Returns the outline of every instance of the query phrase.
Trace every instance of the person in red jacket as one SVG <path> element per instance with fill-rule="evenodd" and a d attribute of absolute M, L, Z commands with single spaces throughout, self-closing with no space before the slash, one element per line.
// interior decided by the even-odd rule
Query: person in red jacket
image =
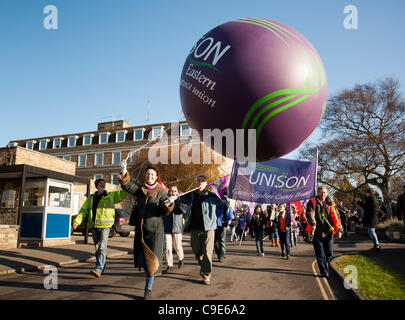
<path fill-rule="evenodd" d="M 314 235 L 313 240 L 313 244 L 320 272 L 322 277 L 329 277 L 329 262 L 333 254 L 334 241 L 333 237 L 336 233 L 341 239 L 342 229 L 337 214 L 337 210 L 333 202 L 328 195 L 328 192 L 325 186 L 320 186 L 317 191 L 317 195 L 314 200 L 313 198 L 308 202 L 306 211 L 308 223 L 310 224 L 312 231 Z"/>

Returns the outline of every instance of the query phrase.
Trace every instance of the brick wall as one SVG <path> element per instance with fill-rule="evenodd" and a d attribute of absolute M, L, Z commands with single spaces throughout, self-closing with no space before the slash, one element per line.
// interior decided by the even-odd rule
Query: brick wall
<path fill-rule="evenodd" d="M 0 165 L 16 165 L 25 164 L 54 171 L 72 175 L 75 175 L 76 167 L 76 163 L 72 161 L 67 161 L 57 157 L 40 152 L 30 150 L 16 146 L 18 147 L 4 148 L 0 148 Z M 77 155 L 75 160 L 77 161 Z"/>
<path fill-rule="evenodd" d="M 34 166 L 50 170 L 67 174 L 71 175 L 75 175 L 76 168 L 76 164 L 70 161 L 63 160 L 50 155 L 35 151 L 24 149 L 26 148 L 16 147 L 16 153 L 15 164 L 25 164 Z"/>
<path fill-rule="evenodd" d="M 19 230 L 18 226 L 0 226 L 0 249 L 2 249 L 17 248 L 18 230 Z"/>

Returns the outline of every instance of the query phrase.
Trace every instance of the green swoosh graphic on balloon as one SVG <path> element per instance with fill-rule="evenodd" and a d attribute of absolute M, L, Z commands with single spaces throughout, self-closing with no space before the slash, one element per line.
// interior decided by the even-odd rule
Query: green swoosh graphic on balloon
<path fill-rule="evenodd" d="M 265 96 L 260 99 L 250 108 L 245 117 L 241 128 L 245 129 L 249 120 L 253 114 L 261 105 L 267 101 L 276 97 L 282 95 L 305 93 L 314 93 L 320 90 L 318 89 L 320 88 L 310 89 L 305 89 L 292 88 L 288 89 L 284 89 L 276 91 L 273 92 Z"/>
<path fill-rule="evenodd" d="M 307 52 L 304 50 L 301 52 L 295 52 L 295 54 L 306 70 L 312 70 L 312 83 L 315 88 L 309 89 L 310 82 L 309 71 L 306 72 L 304 84 L 305 89 L 293 88 L 279 90 L 272 92 L 255 102 L 245 115 L 242 125 L 242 129 L 247 129 L 249 121 L 251 121 L 249 128 L 252 129 L 256 128 L 256 143 L 257 143 L 264 126 L 270 119 L 279 113 L 288 109 L 296 105 L 310 97 L 312 93 L 318 92 L 325 85 L 325 73 L 320 61 L 316 54 L 312 52 Z M 279 25 L 271 21 L 260 18 L 245 18 L 234 20 L 234 22 L 246 23 L 259 26 L 270 31 L 286 45 L 289 46 L 289 42 L 298 41 L 302 42 L 301 38 Z M 262 116 L 271 109 L 289 101 L 290 102 L 273 110 L 257 124 Z M 279 99 L 263 106 L 268 101 L 279 96 Z M 325 111 L 326 104 L 323 103 L 321 119 Z M 305 94 L 291 102 L 298 94 Z M 252 133 L 249 131 L 249 139 L 253 138 Z M 253 116 L 257 111 L 257 115 Z"/>
<path fill-rule="evenodd" d="M 288 35 L 283 32 L 285 32 L 289 34 L 295 38 L 296 41 L 297 40 L 301 41 L 301 39 L 300 39 L 292 33 L 286 29 L 275 23 L 271 21 L 265 19 L 259 18 L 246 18 L 248 19 L 243 19 L 245 20 L 261 22 L 264 24 L 274 28 L 276 30 L 283 34 L 286 37 L 290 40 L 295 40 L 293 39 L 291 39 Z"/>
<path fill-rule="evenodd" d="M 306 95 L 290 103 L 285 106 L 279 108 L 273 111 L 262 120 L 257 128 L 256 135 L 256 142 L 257 144 L 262 130 L 265 124 L 273 117 L 277 114 L 307 99 L 311 95 Z"/>
<path fill-rule="evenodd" d="M 238 22 L 250 24 L 257 25 L 266 29 L 270 31 L 278 37 L 284 43 L 288 46 L 288 43 L 272 28 L 268 26 L 258 23 L 251 21 L 246 21 L 239 19 L 235 20 L 232 21 L 237 22 Z"/>
<path fill-rule="evenodd" d="M 314 73 L 314 83 L 313 83 L 316 88 L 318 85 L 318 73 L 315 65 L 312 59 L 311 60 L 311 56 L 306 52 L 304 52 L 305 55 L 309 61 L 311 65 L 312 69 Z"/>
<path fill-rule="evenodd" d="M 323 87 L 325 83 L 325 74 L 323 66 L 322 66 L 320 61 L 318 57 L 315 54 L 315 59 L 321 74 L 321 87 Z"/>
<path fill-rule="evenodd" d="M 256 115 L 252 121 L 251 125 L 250 126 L 251 129 L 255 128 L 256 124 L 261 116 L 267 111 L 276 106 L 280 104 L 289 100 L 290 100 L 297 96 L 295 95 L 291 95 L 293 96 L 288 96 L 275 101 L 264 107 L 260 109 L 260 112 L 256 114 Z"/>
<path fill-rule="evenodd" d="M 306 72 L 305 80 L 304 85 L 305 88 L 308 88 L 309 86 L 309 80 L 310 82 L 309 76 L 309 72 Z M 302 64 L 302 66 L 303 64 L 305 68 L 306 66 L 306 65 L 301 55 L 300 55 L 296 53 L 295 54 L 298 59 Z M 306 68 L 305 69 L 306 71 Z"/>
<path fill-rule="evenodd" d="M 269 27 L 276 32 L 281 36 L 283 36 L 287 39 L 285 40 L 293 40 L 293 39 L 289 37 L 289 36 L 276 26 L 263 19 L 255 18 L 249 18 L 245 19 L 240 19 L 238 20 L 246 21 L 250 21 L 258 23 L 262 26 L 264 27 L 265 26 Z"/>
<path fill-rule="evenodd" d="M 188 58 L 193 65 L 196 65 L 209 67 L 215 70 L 215 71 L 220 72 L 217 68 L 210 64 L 205 62 L 201 62 L 193 59 L 190 57 L 188 57 Z"/>

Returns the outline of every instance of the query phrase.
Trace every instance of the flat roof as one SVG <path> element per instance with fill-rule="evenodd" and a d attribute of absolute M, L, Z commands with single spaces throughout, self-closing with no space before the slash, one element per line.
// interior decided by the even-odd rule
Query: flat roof
<path fill-rule="evenodd" d="M 0 178 L 20 178 L 25 170 L 26 178 L 37 178 L 41 177 L 50 178 L 70 182 L 77 182 L 82 183 L 87 185 L 90 184 L 90 179 L 77 176 L 54 171 L 33 166 L 25 164 L 19 165 L 6 165 L 0 166 Z"/>

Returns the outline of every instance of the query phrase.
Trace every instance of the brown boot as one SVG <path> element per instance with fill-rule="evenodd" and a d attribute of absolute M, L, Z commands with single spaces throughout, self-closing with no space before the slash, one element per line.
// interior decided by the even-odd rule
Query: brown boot
<path fill-rule="evenodd" d="M 272 240 L 272 247 L 274 247 L 276 243 L 276 241 L 274 237 Z"/>
<path fill-rule="evenodd" d="M 276 246 L 279 247 L 280 245 L 279 238 L 277 238 L 276 241 Z"/>
<path fill-rule="evenodd" d="M 99 278 L 102 276 L 100 274 L 97 270 L 93 269 L 90 271 L 90 275 L 91 273 L 94 277 Z"/>

